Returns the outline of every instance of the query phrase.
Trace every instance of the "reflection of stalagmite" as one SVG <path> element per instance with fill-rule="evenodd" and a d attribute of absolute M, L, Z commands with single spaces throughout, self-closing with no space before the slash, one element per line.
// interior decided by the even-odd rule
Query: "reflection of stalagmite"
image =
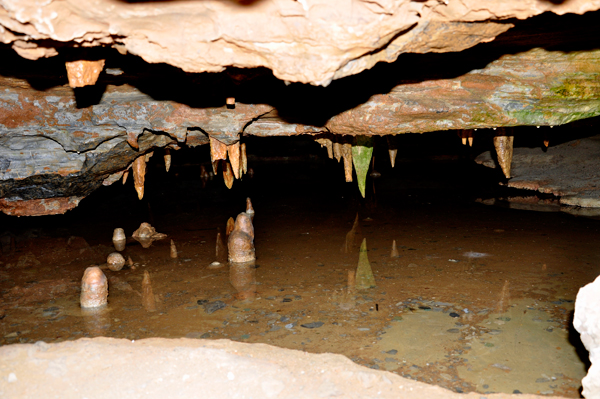
<path fill-rule="evenodd" d="M 142 155 L 135 159 L 133 163 L 133 168 L 134 186 L 140 200 L 144 197 L 144 185 L 145 181 L 146 165 L 145 156 Z"/>
<path fill-rule="evenodd" d="M 346 238 L 342 250 L 345 253 L 349 253 L 354 251 L 355 246 L 357 242 L 357 238 L 360 234 L 360 227 L 359 216 L 357 212 L 352 228 L 346 235 Z"/>
<path fill-rule="evenodd" d="M 356 271 L 354 270 L 348 270 L 348 281 L 347 285 L 348 291 L 349 293 L 353 293 L 355 291 L 356 287 Z"/>
<path fill-rule="evenodd" d="M 236 219 L 234 228 L 228 239 L 228 258 L 231 263 L 241 263 L 250 262 L 255 260 L 254 235 L 254 231 L 251 219 L 246 213 L 240 213 Z"/>
<path fill-rule="evenodd" d="M 126 243 L 126 238 L 124 230 L 121 228 L 115 228 L 113 234 L 113 238 L 112 238 L 114 246 L 117 251 L 122 251 L 125 249 Z"/>
<path fill-rule="evenodd" d="M 340 143 L 338 142 L 334 142 L 333 145 L 333 155 L 339 163 L 342 157 L 342 148 Z"/>
<path fill-rule="evenodd" d="M 80 304 L 82 308 L 93 308 L 103 306 L 107 304 L 108 288 L 108 282 L 106 277 L 100 268 L 96 266 L 91 266 L 86 269 L 83 276 L 82 281 L 80 299 Z"/>
<path fill-rule="evenodd" d="M 236 299 L 245 300 L 253 300 L 256 296 L 256 266 L 253 260 L 252 262 L 240 263 L 230 263 L 230 282 L 237 291 Z"/>
<path fill-rule="evenodd" d="M 241 177 L 240 170 L 240 141 L 231 145 L 227 146 L 228 156 L 229 154 L 229 160 L 231 164 L 231 168 L 236 179 L 238 179 Z"/>
<path fill-rule="evenodd" d="M 499 135 L 494 137 L 494 145 L 497 153 L 498 161 L 503 172 L 506 178 L 511 178 L 511 165 L 513 153 L 513 146 L 514 136 Z"/>
<path fill-rule="evenodd" d="M 227 222 L 226 227 L 226 237 L 228 238 L 232 231 L 233 231 L 235 224 L 233 217 L 230 217 Z"/>
<path fill-rule="evenodd" d="M 221 263 L 225 263 L 227 260 L 227 250 L 222 238 L 220 231 L 218 231 L 217 234 L 216 239 L 216 243 L 215 252 L 216 260 Z"/>
<path fill-rule="evenodd" d="M 352 148 L 351 144 L 347 143 L 345 143 L 344 145 L 343 143 L 341 150 L 342 150 L 342 154 L 344 161 L 345 181 L 348 182 L 352 182 Z"/>
<path fill-rule="evenodd" d="M 356 274 L 356 288 L 359 290 L 365 289 L 372 288 L 376 286 L 374 277 L 372 271 L 371 266 L 368 259 L 367 249 L 366 238 L 364 238 L 361 245 L 359 255 L 359 260 L 357 269 Z"/>
<path fill-rule="evenodd" d="M 366 178 L 373 152 L 372 140 L 370 137 L 358 136 L 355 144 L 352 148 L 352 159 L 357 177 L 357 181 L 362 197 L 365 198 Z"/>
<path fill-rule="evenodd" d="M 499 299 L 496 308 L 496 312 L 499 313 L 503 313 L 507 311 L 510 305 L 510 285 L 508 280 L 505 280 L 503 287 L 499 296 Z"/>
<path fill-rule="evenodd" d="M 178 257 L 178 252 L 175 244 L 173 239 L 171 239 L 170 248 L 170 257 L 173 259 L 177 259 Z"/>
<path fill-rule="evenodd" d="M 223 173 L 223 177 L 225 184 L 229 190 L 230 188 L 231 190 L 234 180 L 234 176 L 232 170 L 231 164 L 230 163 L 226 161 L 222 161 Z"/>
<path fill-rule="evenodd" d="M 171 156 L 169 148 L 165 149 L 164 159 L 166 172 L 170 172 L 169 171 L 171 164 Z"/>
<path fill-rule="evenodd" d="M 244 175 L 245 174 L 246 174 L 248 169 L 247 167 L 247 163 L 246 144 L 244 143 L 242 143 L 240 147 L 240 151 L 241 163 L 240 167 Z"/>
<path fill-rule="evenodd" d="M 83 318 L 85 329 L 90 337 L 99 336 L 106 336 L 107 332 L 111 327 L 111 321 L 110 312 L 109 308 L 102 306 L 104 307 L 88 308 L 82 308 L 80 313 L 84 316 Z"/>
<path fill-rule="evenodd" d="M 151 284 L 149 273 L 147 270 L 145 270 L 142 282 L 142 304 L 145 310 L 151 312 L 156 311 L 156 302 L 155 298 Z"/>
<path fill-rule="evenodd" d="M 392 248 L 390 256 L 392 258 L 396 258 L 400 257 L 399 252 L 397 248 L 396 240 L 393 240 Z"/>

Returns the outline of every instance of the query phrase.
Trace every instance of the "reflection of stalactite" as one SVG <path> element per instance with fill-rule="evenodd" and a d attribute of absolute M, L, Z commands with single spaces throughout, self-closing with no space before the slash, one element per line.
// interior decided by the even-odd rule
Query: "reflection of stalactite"
<path fill-rule="evenodd" d="M 499 313 L 503 313 L 507 311 L 510 306 L 510 285 L 508 280 L 505 280 L 503 287 L 499 296 L 499 299 L 496 308 L 496 312 Z"/>
<path fill-rule="evenodd" d="M 359 260 L 357 269 L 356 274 L 356 288 L 360 290 L 376 287 L 374 276 L 368 259 L 367 250 L 366 238 L 364 238 L 361 245 L 359 255 Z"/>
<path fill-rule="evenodd" d="M 237 291 L 236 299 L 245 300 L 253 300 L 256 296 L 256 266 L 254 261 L 250 262 L 240 263 L 230 263 L 230 282 Z"/>
<path fill-rule="evenodd" d="M 359 216 L 357 212 L 355 219 L 352 229 L 347 233 L 344 245 L 342 247 L 342 252 L 346 253 L 350 253 L 355 251 L 357 247 L 358 241 L 360 239 L 361 231 L 360 227 Z"/>

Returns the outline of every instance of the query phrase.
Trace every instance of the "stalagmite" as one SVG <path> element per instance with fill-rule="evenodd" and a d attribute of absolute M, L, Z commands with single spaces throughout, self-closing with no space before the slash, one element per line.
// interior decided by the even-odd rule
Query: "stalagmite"
<path fill-rule="evenodd" d="M 171 157 L 170 150 L 166 148 L 165 150 L 164 159 L 166 172 L 170 172 L 169 171 L 171 164 Z"/>
<path fill-rule="evenodd" d="M 141 244 L 143 248 L 149 248 L 153 241 L 160 240 L 166 238 L 166 234 L 162 233 L 157 233 L 154 227 L 152 227 L 149 223 L 143 222 L 145 223 L 141 223 L 140 227 L 133 233 L 132 237 Z"/>
<path fill-rule="evenodd" d="M 390 255 L 391 258 L 396 258 L 400 257 L 399 252 L 397 248 L 396 240 L 393 240 L 392 249 Z"/>
<path fill-rule="evenodd" d="M 340 143 L 338 142 L 334 142 L 333 145 L 333 155 L 339 163 L 342 157 L 342 147 Z"/>
<path fill-rule="evenodd" d="M 504 284 L 499 296 L 498 302 L 496 308 L 496 312 L 499 313 L 503 313 L 507 311 L 510 306 L 510 285 L 509 280 L 505 280 Z"/>
<path fill-rule="evenodd" d="M 114 252 L 110 254 L 109 254 L 107 258 L 107 262 L 108 268 L 112 271 L 120 271 L 123 267 L 125 264 L 125 260 L 123 256 L 118 252 Z"/>
<path fill-rule="evenodd" d="M 231 164 L 231 168 L 236 179 L 238 179 L 241 177 L 240 170 L 240 142 L 238 141 L 237 143 L 227 146 L 228 156 L 229 154 L 229 160 Z"/>
<path fill-rule="evenodd" d="M 513 153 L 513 146 L 514 136 L 499 135 L 494 137 L 494 145 L 497 153 L 498 161 L 504 174 L 507 179 L 511 177 L 511 165 Z"/>
<path fill-rule="evenodd" d="M 142 304 L 145 310 L 151 312 L 156 311 L 156 301 L 151 284 L 149 272 L 145 269 L 142 282 Z"/>
<path fill-rule="evenodd" d="M 373 152 L 372 138 L 363 136 L 357 136 L 355 144 L 352 148 L 352 159 L 356 173 L 358 186 L 363 198 L 365 198 L 366 178 Z"/>
<path fill-rule="evenodd" d="M 333 159 L 333 144 L 331 140 L 326 138 L 320 138 L 315 140 L 321 145 L 321 147 L 325 147 L 327 151 L 329 159 Z"/>
<path fill-rule="evenodd" d="M 241 166 L 240 166 L 243 173 L 244 174 L 246 174 L 248 169 L 247 167 L 247 163 L 246 144 L 244 143 L 242 143 L 240 147 L 241 162 Z"/>
<path fill-rule="evenodd" d="M 342 252 L 347 253 L 353 252 L 355 248 L 357 236 L 360 235 L 360 225 L 359 216 L 357 212 L 352 228 L 346 235 L 345 243 L 342 247 Z"/>
<path fill-rule="evenodd" d="M 359 255 L 359 260 L 357 269 L 356 274 L 356 288 L 359 290 L 365 289 L 372 288 L 376 286 L 375 281 L 369 261 L 368 257 L 367 250 L 366 238 L 364 238 L 361 245 Z"/>
<path fill-rule="evenodd" d="M 129 175 L 129 170 L 125 170 L 123 174 L 122 181 L 123 186 L 126 182 Z"/>
<path fill-rule="evenodd" d="M 228 189 L 231 189 L 234 181 L 234 176 L 232 170 L 231 164 L 227 161 L 222 161 L 223 175 L 224 182 Z"/>
<path fill-rule="evenodd" d="M 134 264 L 132 260 L 131 256 L 128 256 L 127 262 L 129 267 L 135 266 L 134 265 Z"/>
<path fill-rule="evenodd" d="M 352 182 L 352 148 L 351 144 L 347 143 L 345 143 L 344 145 L 343 143 L 341 150 L 344 161 L 345 181 L 348 182 Z"/>
<path fill-rule="evenodd" d="M 103 69 L 104 68 L 105 60 L 79 60 L 75 61 L 67 61 L 65 64 L 70 88 L 78 88 L 90 85 L 94 85 Z"/>
<path fill-rule="evenodd" d="M 126 243 L 126 238 L 124 230 L 121 228 L 115 228 L 113 233 L 113 237 L 112 238 L 114 246 L 117 251 L 122 251 L 125 249 Z"/>
<path fill-rule="evenodd" d="M 230 237 L 229 236 L 233 230 L 235 225 L 235 221 L 234 221 L 233 217 L 230 217 L 227 222 L 226 227 L 226 237 Z"/>
<path fill-rule="evenodd" d="M 99 267 L 95 266 L 89 266 L 84 272 L 81 289 L 80 300 L 80 304 L 82 308 L 91 308 L 103 306 L 107 304 L 108 288 L 108 282 L 105 275 Z"/>
<path fill-rule="evenodd" d="M 173 239 L 171 239 L 170 248 L 170 257 L 173 259 L 177 259 L 178 257 L 178 252 Z"/>
<path fill-rule="evenodd" d="M 216 241 L 215 254 L 216 258 L 219 263 L 223 263 L 227 261 L 227 249 L 223 241 L 220 231 L 217 232 Z"/>
<path fill-rule="evenodd" d="M 587 374 L 582 380 L 583 389 L 582 393 L 585 398 L 592 399 L 600 398 L 600 277 L 597 277 L 594 282 L 590 283 L 579 289 L 575 303 L 575 309 L 573 319 L 573 326 L 579 332 L 581 341 L 589 353 L 589 359 L 591 363 Z"/>
<path fill-rule="evenodd" d="M 254 211 L 250 197 L 247 197 L 246 202 L 246 213 L 252 218 L 254 217 L 255 211 Z"/>
<path fill-rule="evenodd" d="M 144 187 L 146 168 L 145 156 L 143 155 L 135 159 L 133 163 L 133 170 L 134 186 L 140 200 L 144 197 Z"/>
<path fill-rule="evenodd" d="M 139 149 L 138 139 L 138 135 L 137 133 L 133 131 L 129 131 L 128 133 L 127 131 L 127 141 L 130 145 L 133 148 L 137 150 Z"/>
<path fill-rule="evenodd" d="M 235 107 L 235 97 L 227 97 L 226 100 L 226 105 L 228 109 L 234 109 Z"/>
<path fill-rule="evenodd" d="M 348 270 L 348 281 L 347 286 L 349 294 L 350 293 L 354 292 L 356 288 L 356 271 L 354 270 Z"/>
<path fill-rule="evenodd" d="M 231 263 L 238 263 L 251 262 L 255 260 L 254 235 L 254 231 L 251 219 L 246 213 L 240 213 L 236 219 L 234 228 L 228 239 L 228 258 Z"/>

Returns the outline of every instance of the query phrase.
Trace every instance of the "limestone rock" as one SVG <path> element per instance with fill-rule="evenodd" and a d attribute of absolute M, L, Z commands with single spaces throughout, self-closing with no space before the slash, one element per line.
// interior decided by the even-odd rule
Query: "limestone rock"
<path fill-rule="evenodd" d="M 580 333 L 580 337 L 582 342 L 588 351 L 591 363 L 588 373 L 582 380 L 583 390 L 583 397 L 590 399 L 595 399 L 600 398 L 600 276 L 594 282 L 588 284 L 579 290 L 576 300 L 573 324 L 576 330 Z"/>

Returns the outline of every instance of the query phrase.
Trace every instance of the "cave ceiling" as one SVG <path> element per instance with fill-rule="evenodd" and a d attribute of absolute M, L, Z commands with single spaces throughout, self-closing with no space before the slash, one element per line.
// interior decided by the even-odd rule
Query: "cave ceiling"
<path fill-rule="evenodd" d="M 238 177 L 240 146 L 245 136 L 313 135 L 339 157 L 357 138 L 440 131 L 473 133 L 476 129 L 501 129 L 522 126 L 558 126 L 600 115 L 600 23 L 600 0 L 544 1 L 540 0 L 514 1 L 260 1 L 0 1 L 0 163 L 0 210 L 11 215 L 62 214 L 95 190 L 132 174 L 137 186 L 144 181 L 137 167 L 157 149 L 175 150 L 183 146 L 211 145 L 212 160 L 229 160 Z"/>

